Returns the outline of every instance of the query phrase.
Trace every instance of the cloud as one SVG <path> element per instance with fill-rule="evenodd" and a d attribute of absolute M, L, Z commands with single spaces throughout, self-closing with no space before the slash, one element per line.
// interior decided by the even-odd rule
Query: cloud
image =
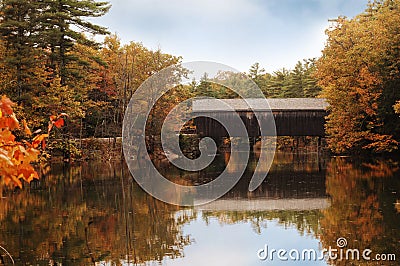
<path fill-rule="evenodd" d="M 162 28 L 170 27 L 171 28 L 181 28 L 187 25 L 199 25 L 203 24 L 208 25 L 215 23 L 228 23 L 247 18 L 256 15 L 260 10 L 252 1 L 242 0 L 224 0 L 220 1 L 208 0 L 167 0 L 148 0 L 144 1 L 138 0 L 114 0 L 111 13 L 119 14 L 118 19 L 129 23 L 133 27 L 150 28 L 155 25 Z"/>
<path fill-rule="evenodd" d="M 228 64 L 243 71 L 248 69 L 253 62 L 259 62 L 269 70 L 293 66 L 297 60 L 308 57 L 318 56 L 323 46 L 325 36 L 323 28 L 327 26 L 327 20 L 342 15 L 353 16 L 363 10 L 368 0 L 329 0 L 207 0 L 110 0 L 113 6 L 109 14 L 97 20 L 103 25 L 107 25 L 112 32 L 117 32 L 124 42 L 132 41 L 142 41 L 144 45 L 154 49 L 159 47 L 166 52 L 183 56 L 185 60 L 212 60 Z"/>

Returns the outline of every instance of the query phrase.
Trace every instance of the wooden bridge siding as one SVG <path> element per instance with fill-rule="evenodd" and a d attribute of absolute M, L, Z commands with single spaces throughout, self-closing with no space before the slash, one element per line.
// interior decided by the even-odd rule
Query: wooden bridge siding
<path fill-rule="evenodd" d="M 325 131 L 324 127 L 325 121 L 326 111 L 307 110 L 295 111 L 283 111 L 272 111 L 275 119 L 276 131 L 277 136 L 325 136 Z M 228 134 L 226 130 L 220 123 L 215 120 L 201 115 L 205 115 L 208 113 L 196 113 L 197 116 L 194 121 L 199 135 L 218 138 L 223 137 L 228 137 Z M 260 136 L 260 130 L 256 119 L 254 113 L 246 111 L 242 112 L 238 111 L 239 114 L 248 132 L 248 136 L 255 137 Z M 212 115 L 221 118 L 222 118 L 229 123 L 230 117 L 233 114 L 230 112 L 219 112 Z M 269 119 L 268 113 L 261 113 L 260 118 L 260 122 Z M 240 136 L 240 134 L 234 130 L 233 134 L 230 136 Z M 233 118 L 231 124 L 234 124 Z"/>
<path fill-rule="evenodd" d="M 321 136 L 321 137 L 325 135 L 325 127 L 324 129 L 325 121 L 326 111 L 277 111 L 273 112 L 274 115 L 277 133 L 277 136 Z"/>

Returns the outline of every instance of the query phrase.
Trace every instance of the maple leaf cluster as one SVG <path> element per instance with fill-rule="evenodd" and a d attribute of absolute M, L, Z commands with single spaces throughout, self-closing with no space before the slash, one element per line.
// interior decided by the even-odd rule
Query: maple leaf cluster
<path fill-rule="evenodd" d="M 22 188 L 22 182 L 24 181 L 29 183 L 34 179 L 38 179 L 39 178 L 38 174 L 32 165 L 32 163 L 38 160 L 40 154 L 39 145 L 45 150 L 45 139 L 49 137 L 49 133 L 53 126 L 60 127 L 64 125 L 63 114 L 56 116 L 52 116 L 51 115 L 47 134 L 37 134 L 41 130 L 32 133 L 24 120 L 22 128 L 26 135 L 31 136 L 36 133 L 31 142 L 25 141 L 17 141 L 12 130 L 21 129 L 20 124 L 12 108 L 14 104 L 8 97 L 2 96 L 0 100 L 0 185 L 19 187 Z"/>

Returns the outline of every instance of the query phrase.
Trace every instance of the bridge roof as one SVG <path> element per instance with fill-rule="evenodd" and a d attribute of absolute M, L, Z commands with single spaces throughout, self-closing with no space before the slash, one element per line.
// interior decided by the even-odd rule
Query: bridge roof
<path fill-rule="evenodd" d="M 232 111 L 220 102 L 221 101 L 232 107 L 236 111 L 248 111 L 252 110 L 259 111 L 267 110 L 276 111 L 323 111 L 327 109 L 328 104 L 325 99 L 321 98 L 271 98 L 267 99 L 269 106 L 265 104 L 265 100 L 257 98 L 253 98 L 251 99 L 246 99 L 246 101 L 243 99 L 198 99 L 193 101 L 192 111 L 197 113 L 206 112 L 227 112 Z M 254 108 L 250 108 L 251 105 Z"/>

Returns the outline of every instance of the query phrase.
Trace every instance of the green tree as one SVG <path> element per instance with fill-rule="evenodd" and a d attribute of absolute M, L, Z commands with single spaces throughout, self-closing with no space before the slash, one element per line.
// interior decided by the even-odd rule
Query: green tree
<path fill-rule="evenodd" d="M 315 97 L 319 95 L 321 91 L 321 87 L 318 87 L 317 80 L 314 76 L 316 59 L 305 59 L 302 61 L 298 61 L 293 70 L 289 70 L 284 68 L 273 72 L 272 74 L 266 73 L 264 69 L 260 67 L 260 63 L 256 63 L 251 66 L 247 75 L 254 81 L 263 92 L 266 97 L 271 98 Z"/>
<path fill-rule="evenodd" d="M 322 90 L 322 89 L 318 84 L 318 80 L 314 77 L 316 69 L 316 59 L 314 58 L 312 59 L 307 59 L 303 60 L 304 72 L 304 79 L 303 96 L 306 97 L 316 97 L 320 95 Z"/>
<path fill-rule="evenodd" d="M 253 80 L 256 84 L 260 86 L 261 82 L 262 82 L 262 78 L 265 73 L 265 69 L 263 68 L 261 68 L 260 64 L 257 62 L 250 67 L 248 77 Z"/>
<path fill-rule="evenodd" d="M 317 84 L 317 80 L 313 76 L 315 69 L 315 59 L 307 59 L 309 60 L 298 61 L 294 68 L 289 75 L 290 75 L 288 88 L 285 94 L 290 97 L 315 97 L 319 95 L 321 88 Z"/>
<path fill-rule="evenodd" d="M 198 85 L 196 85 L 196 90 L 195 88 L 196 94 L 196 96 L 205 96 L 212 97 L 211 93 L 212 91 L 211 83 L 210 83 L 207 72 L 206 74 L 205 72 L 202 77 L 201 77 Z"/>
<path fill-rule="evenodd" d="M 87 20 L 89 18 L 99 17 L 105 15 L 110 8 L 109 2 L 100 2 L 93 0 L 44 0 L 43 5 L 44 11 L 41 15 L 41 26 L 40 30 L 43 35 L 42 42 L 42 46 L 50 49 L 50 67 L 60 76 L 62 85 L 66 85 L 68 78 L 77 73 L 72 71 L 68 64 L 72 62 L 80 62 L 79 58 L 75 57 L 71 52 L 75 43 L 93 47 L 99 46 L 98 43 L 87 38 L 82 32 L 95 35 L 104 35 L 109 33 L 106 28 L 92 23 Z"/>
<path fill-rule="evenodd" d="M 35 69 L 35 64 L 38 60 L 37 53 L 34 47 L 37 43 L 38 39 L 37 24 L 38 20 L 37 1 L 27 0 L 29 1 L 19 0 L 2 0 L 0 3 L 0 36 L 1 40 L 4 44 L 5 49 L 1 60 L 6 67 L 5 71 L 11 73 L 12 79 L 6 81 L 5 91 L 11 96 L 16 96 L 19 102 L 26 92 L 29 91 L 33 84 L 31 82 L 35 80 L 35 76 L 31 69 Z"/>
<path fill-rule="evenodd" d="M 268 85 L 268 89 L 269 93 L 272 97 L 279 98 L 283 98 L 292 96 L 289 90 L 290 75 L 290 71 L 284 68 L 280 69 L 282 70 L 278 70 L 274 72 L 273 72 L 272 76 Z"/>

